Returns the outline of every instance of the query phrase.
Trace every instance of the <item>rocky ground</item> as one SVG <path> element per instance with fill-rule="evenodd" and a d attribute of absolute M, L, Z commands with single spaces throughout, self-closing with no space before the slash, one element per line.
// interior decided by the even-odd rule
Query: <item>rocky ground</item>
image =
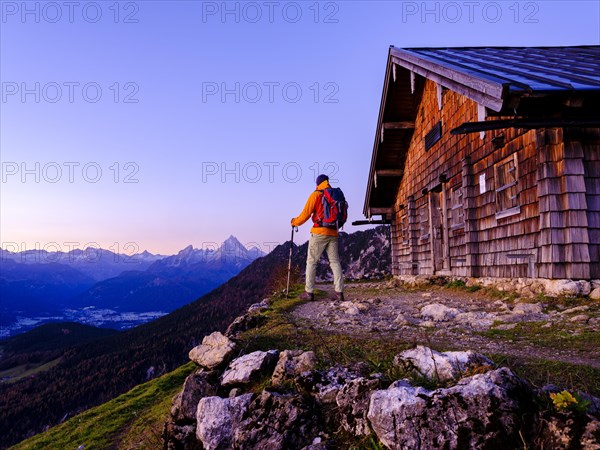
<path fill-rule="evenodd" d="M 541 360 L 546 358 L 569 369 L 568 383 L 578 376 L 576 370 L 591 371 L 587 380 L 578 380 L 584 389 L 597 384 L 599 303 L 588 298 L 524 301 L 489 290 L 471 291 L 459 284 L 443 287 L 427 286 L 420 289 L 408 289 L 391 282 L 350 284 L 344 302 L 330 300 L 329 286 L 323 285 L 314 302 L 302 302 L 293 294 L 288 299 L 276 296 L 251 306 L 247 313 L 235 319 L 224 334 L 215 331 L 188 353 L 199 368 L 187 378 L 180 393 L 173 400 L 171 419 L 164 426 L 164 448 L 171 450 L 268 449 L 334 450 L 351 448 L 428 449 L 573 449 L 600 450 L 600 399 L 572 385 L 552 384 L 559 379 L 544 370 L 537 384 L 528 382 L 533 370 L 519 376 L 512 368 L 496 362 L 498 354 Z"/>
<path fill-rule="evenodd" d="M 368 335 L 406 342 L 424 342 L 449 349 L 474 349 L 486 354 L 540 358 L 600 368 L 600 302 L 584 298 L 554 298 L 518 299 L 511 295 L 487 290 L 472 292 L 462 285 L 452 289 L 430 285 L 419 289 L 407 289 L 392 281 L 386 282 L 348 284 L 346 290 L 346 301 L 338 302 L 328 299 L 332 285 L 322 285 L 315 301 L 300 305 L 292 311 L 293 319 L 317 330 L 348 333 L 355 336 Z"/>

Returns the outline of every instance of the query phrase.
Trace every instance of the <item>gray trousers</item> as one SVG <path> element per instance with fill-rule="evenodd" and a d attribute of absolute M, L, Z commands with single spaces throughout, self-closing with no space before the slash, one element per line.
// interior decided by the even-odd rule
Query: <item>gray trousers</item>
<path fill-rule="evenodd" d="M 344 282 L 341 264 L 340 265 L 338 246 L 338 236 L 330 236 L 315 234 L 311 233 L 308 248 L 306 271 L 306 284 L 305 288 L 306 292 L 313 293 L 314 291 L 316 271 L 318 262 L 324 250 L 326 251 L 333 274 L 334 286 L 335 291 L 339 293 L 343 292 L 344 288 Z"/>

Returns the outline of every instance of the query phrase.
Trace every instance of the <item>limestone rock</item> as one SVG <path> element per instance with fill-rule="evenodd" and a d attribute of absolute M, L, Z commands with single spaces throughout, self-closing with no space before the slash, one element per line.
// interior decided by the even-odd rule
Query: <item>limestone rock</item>
<path fill-rule="evenodd" d="M 560 450 L 575 449 L 596 450 L 600 450 L 600 421 L 589 415 L 580 415 L 577 417 L 571 412 L 558 412 L 550 413 L 546 412 L 542 417 L 541 424 L 541 431 L 538 440 L 540 448 L 550 448 Z"/>
<path fill-rule="evenodd" d="M 460 323 L 461 325 L 478 330 L 488 330 L 497 319 L 496 315 L 484 312 L 478 311 L 472 311 L 470 312 L 456 314 L 455 321 Z"/>
<path fill-rule="evenodd" d="M 218 371 L 207 372 L 200 370 L 188 376 L 184 382 L 183 388 L 181 392 L 177 394 L 173 400 L 171 415 L 175 422 L 195 421 L 196 417 L 197 405 L 201 398 L 209 396 L 213 396 L 217 394 L 217 387 L 219 382 L 218 377 Z"/>
<path fill-rule="evenodd" d="M 454 318 L 454 317 L 461 312 L 455 308 L 450 308 L 442 304 L 437 303 L 433 303 L 427 305 L 422 308 L 420 312 L 423 318 L 429 318 L 432 320 L 437 322 L 448 321 Z"/>
<path fill-rule="evenodd" d="M 361 312 L 357 305 L 350 301 L 345 301 L 340 303 L 340 308 L 342 308 L 345 313 L 345 314 L 352 315 L 357 315 Z"/>
<path fill-rule="evenodd" d="M 320 431 L 318 426 L 319 422 L 316 411 L 309 402 L 299 395 L 282 394 L 264 391 L 249 405 L 246 419 L 235 428 L 232 448 L 240 449 L 267 449 L 271 450 L 286 449 L 300 449 L 311 444 Z"/>
<path fill-rule="evenodd" d="M 283 381 L 291 379 L 305 372 L 314 370 L 317 362 L 315 353 L 311 351 L 307 352 L 300 350 L 286 350 L 280 353 L 279 358 L 272 377 L 272 384 L 276 386 L 281 384 Z"/>
<path fill-rule="evenodd" d="M 392 387 L 386 390 L 377 390 L 372 393 L 368 413 L 368 418 L 374 431 L 381 442 L 392 450 L 419 448 L 471 449 L 488 448 L 518 448 L 522 444 L 518 431 L 531 429 L 531 423 L 523 423 L 533 406 L 527 399 L 531 398 L 529 387 L 506 367 L 496 370 L 466 378 L 453 387 L 431 391 L 422 388 L 406 387 Z"/>
<path fill-rule="evenodd" d="M 225 386 L 249 383 L 261 375 L 273 370 L 277 360 L 278 354 L 278 350 L 271 350 L 267 352 L 261 351 L 256 351 L 242 356 L 233 360 L 229 365 L 223 376 L 221 385 Z"/>
<path fill-rule="evenodd" d="M 188 425 L 179 425 L 172 423 L 166 423 L 163 432 L 163 437 L 164 441 L 163 449 L 168 450 L 203 450 L 201 445 L 196 438 L 196 423 Z"/>
<path fill-rule="evenodd" d="M 568 296 L 589 295 L 591 291 L 591 286 L 590 282 L 583 280 L 576 281 L 567 279 L 558 279 L 554 280 L 546 279 L 539 279 L 543 284 L 546 295 L 551 296 Z"/>
<path fill-rule="evenodd" d="M 234 337 L 239 333 L 255 328 L 261 325 L 267 318 L 258 314 L 269 307 L 269 303 L 268 299 L 265 299 L 259 303 L 254 304 L 249 307 L 247 313 L 236 318 L 228 327 L 225 333 L 226 337 Z"/>
<path fill-rule="evenodd" d="M 566 309 L 558 314 L 562 315 L 566 315 L 578 312 L 581 312 L 589 310 L 589 306 L 587 305 L 584 305 L 580 306 L 567 309 Z"/>
<path fill-rule="evenodd" d="M 215 332 L 203 338 L 202 344 L 193 348 L 189 353 L 189 358 L 197 364 L 210 370 L 226 365 L 229 360 L 233 355 L 237 348 L 236 344 L 220 332 Z"/>
<path fill-rule="evenodd" d="M 588 321 L 590 317 L 587 315 L 583 314 L 579 314 L 574 316 L 569 319 L 570 322 L 576 322 L 585 323 Z"/>
<path fill-rule="evenodd" d="M 356 436 L 368 436 L 371 432 L 368 422 L 367 413 L 371 393 L 380 386 L 380 380 L 376 379 L 369 379 L 361 377 L 350 381 L 341 387 L 336 397 L 336 401 L 341 424 L 344 429 Z"/>
<path fill-rule="evenodd" d="M 302 374 L 296 378 L 297 385 L 309 393 L 315 396 L 318 402 L 322 405 L 333 405 L 337 407 L 336 402 L 337 395 L 342 386 L 353 379 L 360 378 L 366 371 L 364 367 L 349 368 L 340 366 L 329 368 L 326 372 L 318 371 L 313 371 Z"/>
<path fill-rule="evenodd" d="M 519 303 L 514 306 L 512 312 L 515 314 L 541 314 L 543 310 L 541 303 Z"/>
<path fill-rule="evenodd" d="M 414 370 L 421 375 L 431 380 L 447 381 L 458 378 L 469 369 L 480 366 L 487 366 L 491 369 L 494 365 L 493 362 L 484 356 L 469 350 L 457 352 L 450 351 L 441 353 L 424 346 L 418 346 L 415 348 L 404 351 L 394 357 L 394 364 L 398 366 Z"/>
<path fill-rule="evenodd" d="M 246 394 L 234 398 L 206 397 L 201 399 L 198 405 L 197 412 L 197 423 L 196 434 L 197 438 L 202 444 L 205 450 L 218 450 L 231 448 L 234 434 L 234 430 L 238 427 L 252 399 L 253 394 Z"/>

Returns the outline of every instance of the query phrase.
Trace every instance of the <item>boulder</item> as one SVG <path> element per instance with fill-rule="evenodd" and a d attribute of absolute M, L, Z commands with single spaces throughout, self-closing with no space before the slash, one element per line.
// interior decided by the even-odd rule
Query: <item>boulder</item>
<path fill-rule="evenodd" d="M 443 382 L 458 378 L 463 375 L 466 371 L 483 366 L 490 369 L 494 366 L 494 363 L 483 355 L 470 351 L 450 351 L 441 353 L 424 346 L 417 346 L 416 348 L 404 351 L 394 357 L 394 364 L 405 369 L 413 370 L 420 375 L 430 380 L 437 380 Z"/>
<path fill-rule="evenodd" d="M 369 436 L 371 433 L 367 417 L 367 412 L 371 394 L 376 389 L 380 387 L 380 379 L 369 379 L 361 377 L 350 381 L 341 387 L 337 393 L 336 400 L 340 422 L 342 427 L 347 431 L 356 436 Z"/>
<path fill-rule="evenodd" d="M 234 429 L 233 448 L 250 450 L 261 449 L 275 450 L 280 449 L 300 449 L 311 444 L 320 433 L 318 415 L 313 405 L 305 398 L 299 395 L 282 394 L 264 391 L 249 405 L 245 420 Z"/>
<path fill-rule="evenodd" d="M 539 279 L 543 284 L 545 293 L 546 295 L 555 297 L 564 296 L 568 296 L 589 295 L 591 291 L 591 283 L 587 281 L 583 280 L 576 281 L 568 279 Z"/>
<path fill-rule="evenodd" d="M 242 356 L 233 360 L 229 365 L 223 376 L 221 384 L 224 386 L 243 384 L 247 384 L 257 379 L 268 372 L 272 371 L 277 361 L 278 354 L 278 350 L 271 350 L 266 352 L 262 351 L 256 351 Z"/>
<path fill-rule="evenodd" d="M 307 352 L 300 350 L 286 350 L 280 353 L 279 358 L 272 377 L 272 384 L 276 386 L 301 374 L 308 371 L 314 370 L 317 362 L 315 353 L 311 351 Z"/>
<path fill-rule="evenodd" d="M 192 422 L 196 420 L 197 405 L 202 397 L 213 396 L 217 394 L 217 387 L 219 383 L 219 373 L 215 371 L 208 372 L 201 370 L 188 376 L 184 382 L 182 391 L 175 396 L 172 403 L 171 416 L 176 423 L 183 422 Z"/>
<path fill-rule="evenodd" d="M 433 303 L 427 305 L 422 308 L 420 312 L 423 318 L 429 318 L 432 320 L 437 322 L 448 321 L 454 318 L 454 317 L 461 312 L 455 308 L 450 308 L 442 304 L 437 303 Z"/>
<path fill-rule="evenodd" d="M 189 358 L 200 366 L 210 370 L 226 365 L 237 349 L 236 344 L 220 332 L 215 332 L 203 338 L 202 344 L 193 348 L 189 353 Z"/>
<path fill-rule="evenodd" d="M 368 418 L 375 433 L 381 442 L 390 449 L 395 450 L 413 448 L 475 449 L 484 448 L 519 448 L 523 446 L 519 432 L 525 433 L 532 429 L 532 423 L 526 422 L 534 408 L 530 388 L 507 368 L 503 368 L 463 379 L 453 387 L 430 391 L 420 387 L 393 386 L 386 390 L 377 390 L 372 393 L 368 413 Z"/>
<path fill-rule="evenodd" d="M 598 287 L 591 291 L 589 295 L 591 299 L 598 300 L 600 300 L 600 287 Z"/>
<path fill-rule="evenodd" d="M 238 427 L 252 400 L 253 394 L 246 394 L 233 398 L 205 397 L 200 400 L 197 410 L 197 417 L 196 437 L 202 443 L 204 450 L 223 450 L 232 448 L 232 442 L 234 434 L 234 430 Z"/>

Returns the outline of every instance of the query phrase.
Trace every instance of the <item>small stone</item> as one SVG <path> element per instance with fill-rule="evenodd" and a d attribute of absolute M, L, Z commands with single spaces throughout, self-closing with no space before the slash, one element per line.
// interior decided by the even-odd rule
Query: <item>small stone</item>
<path fill-rule="evenodd" d="M 399 313 L 395 319 L 394 318 L 394 323 L 396 323 L 398 325 L 406 325 L 410 323 L 402 313 Z"/>
<path fill-rule="evenodd" d="M 517 323 L 509 323 L 507 324 L 502 324 L 498 325 L 493 329 L 502 330 L 509 330 L 514 329 L 517 325 Z"/>
<path fill-rule="evenodd" d="M 577 312 L 581 312 L 589 310 L 589 306 L 587 305 L 584 305 L 580 306 L 567 309 L 561 312 L 560 314 L 563 315 L 569 314 Z"/>
<path fill-rule="evenodd" d="M 242 389 L 238 388 L 233 388 L 229 393 L 228 397 L 230 398 L 234 398 L 239 396 L 243 393 Z"/>
<path fill-rule="evenodd" d="M 346 308 L 345 308 L 344 312 L 349 315 L 359 315 L 360 313 L 360 311 L 356 306 L 352 305 Z"/>
<path fill-rule="evenodd" d="M 541 314 L 543 310 L 541 303 L 519 303 L 514 306 L 512 312 L 515 314 Z"/>
<path fill-rule="evenodd" d="M 572 322 L 579 322 L 584 323 L 588 321 L 589 320 L 589 316 L 584 314 L 580 314 L 570 318 L 569 321 Z"/>
<path fill-rule="evenodd" d="M 425 306 L 421 309 L 420 313 L 423 318 L 429 318 L 434 321 L 438 322 L 447 321 L 452 319 L 461 312 L 457 308 L 450 308 L 442 304 L 438 303 L 433 303 Z"/>
<path fill-rule="evenodd" d="M 418 326 L 424 328 L 432 328 L 436 327 L 436 323 L 432 321 L 423 321 L 419 323 Z"/>

